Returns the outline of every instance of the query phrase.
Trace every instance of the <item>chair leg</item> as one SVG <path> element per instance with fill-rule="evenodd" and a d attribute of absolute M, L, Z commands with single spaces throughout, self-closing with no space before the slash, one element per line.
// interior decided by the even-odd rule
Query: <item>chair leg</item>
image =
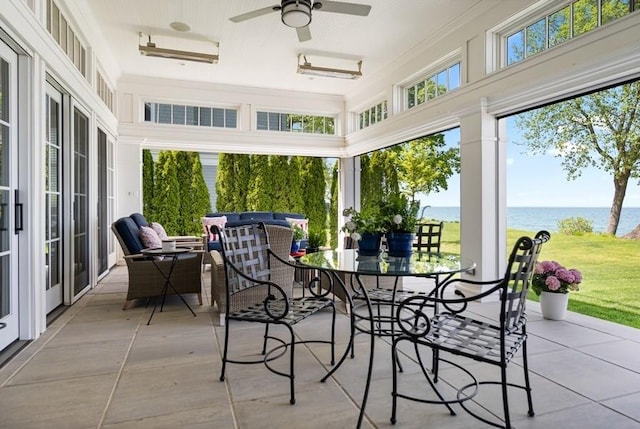
<path fill-rule="evenodd" d="M 124 304 L 123 305 L 122 309 L 123 311 L 128 309 L 133 302 L 135 300 L 133 299 L 129 300 L 126 300 Z"/>
<path fill-rule="evenodd" d="M 508 395 L 507 374 L 506 365 L 501 365 L 501 379 L 503 403 L 505 422 L 505 429 L 511 429 L 510 418 L 509 406 L 508 401 Z"/>
<path fill-rule="evenodd" d="M 222 363 L 221 373 L 220 377 L 220 381 L 224 381 L 225 377 L 225 373 L 227 358 L 228 351 L 229 337 L 229 320 L 225 325 L 225 340 L 223 352 Z M 223 317 L 222 314 L 221 317 Z"/>
<path fill-rule="evenodd" d="M 264 335 L 263 344 L 262 355 L 265 355 L 266 353 L 267 342 L 268 336 L 269 327 L 269 323 L 266 323 L 265 326 L 265 331 Z"/>
<path fill-rule="evenodd" d="M 203 305 L 202 294 L 200 293 L 197 294 L 199 305 Z"/>
<path fill-rule="evenodd" d="M 290 344 L 290 372 L 289 376 L 290 382 L 290 404 L 294 405 L 296 401 L 295 398 L 295 378 L 294 371 L 295 365 L 294 361 L 295 353 L 295 338 L 293 329 L 288 325 L 284 325 L 289 328 L 291 341 Z M 265 339 L 265 345 L 266 343 L 266 337 Z"/>
<path fill-rule="evenodd" d="M 535 414 L 533 407 L 532 398 L 532 391 L 530 383 L 529 372 L 528 367 L 527 342 L 526 339 L 523 343 L 523 366 L 525 382 L 525 389 L 527 394 L 528 406 L 528 415 L 532 418 Z"/>

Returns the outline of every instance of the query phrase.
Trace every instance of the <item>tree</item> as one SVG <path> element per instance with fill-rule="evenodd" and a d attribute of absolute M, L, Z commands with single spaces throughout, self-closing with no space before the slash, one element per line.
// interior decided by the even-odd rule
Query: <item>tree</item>
<path fill-rule="evenodd" d="M 163 225 L 168 235 L 179 235 L 180 227 L 179 217 L 180 197 L 180 186 L 177 177 L 177 166 L 175 153 L 172 151 L 160 151 L 156 167 L 156 187 L 154 193 L 155 221 Z"/>
<path fill-rule="evenodd" d="M 211 209 L 211 204 L 209 191 L 204 178 L 200 156 L 198 152 L 191 152 L 191 178 L 189 192 L 191 197 L 190 200 L 191 205 L 190 210 L 191 220 L 186 235 L 199 235 L 202 230 L 201 217 L 205 216 Z"/>
<path fill-rule="evenodd" d="M 216 202 L 216 210 L 220 212 L 229 212 L 234 210 L 234 184 L 234 154 L 230 154 L 220 153 L 218 157 L 218 165 L 216 179 L 216 193 L 217 197 Z"/>
<path fill-rule="evenodd" d="M 325 197 L 326 192 L 325 171 L 325 166 L 322 158 L 312 157 L 295 157 L 301 159 L 302 163 L 301 168 L 301 180 L 303 191 L 302 195 L 303 199 L 303 211 L 309 220 L 309 230 L 326 232 L 327 212 Z"/>
<path fill-rule="evenodd" d="M 400 187 L 405 194 L 414 202 L 416 193 L 423 193 L 428 194 L 448 189 L 448 179 L 455 173 L 460 173 L 460 165 L 459 150 L 455 148 L 444 149 L 446 144 L 442 133 L 411 140 L 401 145 L 401 150 L 398 155 L 398 164 Z"/>
<path fill-rule="evenodd" d="M 288 156 L 282 155 L 275 155 L 269 157 L 270 170 L 269 183 L 272 194 L 272 204 L 270 210 L 280 212 L 285 212 L 290 211 L 288 194 L 290 189 L 293 185 L 289 177 L 289 173 Z"/>
<path fill-rule="evenodd" d="M 268 186 L 270 173 L 269 166 L 269 155 L 253 155 L 251 158 L 251 171 L 252 179 L 249 183 L 247 194 L 247 210 L 254 211 L 266 211 L 270 209 L 271 205 L 271 199 L 270 186 Z"/>
<path fill-rule="evenodd" d="M 288 207 L 290 212 L 295 213 L 303 213 L 310 219 L 310 214 L 306 209 L 305 203 L 306 199 L 306 189 L 308 185 L 306 182 L 306 178 L 304 170 L 306 169 L 306 160 L 307 158 L 299 156 L 292 156 L 289 161 L 289 181 L 299 185 L 289 187 L 288 198 Z"/>
<path fill-rule="evenodd" d="M 335 249 L 338 248 L 338 189 L 339 185 L 338 168 L 339 161 L 336 161 L 333 166 L 331 175 L 330 198 L 329 223 L 330 244 L 331 248 Z"/>
<path fill-rule="evenodd" d="M 191 181 L 192 165 L 190 152 L 182 151 L 175 151 L 174 154 L 176 162 L 176 175 L 179 186 L 179 198 L 180 202 L 179 209 L 179 216 L 178 218 L 179 228 L 176 235 L 190 235 L 191 225 L 193 221 L 192 210 L 193 200 L 193 196 L 191 192 Z"/>
<path fill-rule="evenodd" d="M 630 179 L 640 177 L 640 82 L 634 82 L 520 114 L 516 118 L 516 125 L 523 130 L 524 142 L 516 143 L 527 146 L 535 155 L 554 150 L 567 174 L 568 181 L 579 178 L 584 168 L 595 167 L 613 175 L 614 194 L 606 233 L 616 234 L 627 186 Z"/>
<path fill-rule="evenodd" d="M 143 157 L 143 213 L 146 219 L 155 219 L 154 200 L 155 177 L 154 166 L 154 162 L 150 149 L 143 149 L 142 153 Z"/>
<path fill-rule="evenodd" d="M 251 172 L 251 156 L 247 154 L 237 154 L 234 158 L 234 180 L 233 185 L 234 191 L 233 200 L 234 202 L 233 207 L 233 211 L 239 212 L 247 210 L 247 198 L 248 190 L 252 173 Z"/>

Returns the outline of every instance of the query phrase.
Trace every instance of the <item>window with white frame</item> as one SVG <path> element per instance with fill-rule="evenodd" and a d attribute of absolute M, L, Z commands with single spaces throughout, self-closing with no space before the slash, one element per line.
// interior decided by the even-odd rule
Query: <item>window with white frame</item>
<path fill-rule="evenodd" d="M 404 88 L 406 104 L 406 108 L 409 109 L 441 96 L 460 87 L 461 75 L 460 61 L 455 62 L 455 63 L 440 67 L 435 68 L 435 71 L 427 74 L 416 82 Z"/>
<path fill-rule="evenodd" d="M 163 124 L 183 125 L 209 127 L 228 128 L 237 128 L 237 122 L 238 110 L 229 108 L 220 108 L 200 106 L 193 106 L 162 103 L 144 102 L 144 121 L 149 122 Z"/>
<path fill-rule="evenodd" d="M 308 115 L 291 113 L 276 112 L 258 111 L 256 125 L 257 130 L 262 130 L 288 132 L 296 132 L 314 134 L 322 134 L 335 135 L 335 117 L 329 116 Z"/>
<path fill-rule="evenodd" d="M 359 113 L 358 117 L 359 121 L 359 129 L 363 129 L 369 126 L 379 122 L 388 118 L 387 100 L 383 101 Z"/>
<path fill-rule="evenodd" d="M 594 29 L 607 24 L 638 10 L 640 2 L 636 0 L 579 0 L 563 3 L 549 12 L 542 13 L 536 17 L 509 27 L 509 30 L 500 34 L 502 57 L 500 67 L 509 66 L 588 32 Z"/>
<path fill-rule="evenodd" d="M 47 20 L 46 25 L 48 31 L 65 53 L 69 59 L 85 78 L 87 78 L 87 67 L 86 48 L 79 39 L 67 19 L 53 0 L 46 0 L 46 4 Z"/>
<path fill-rule="evenodd" d="M 100 98 L 105 104 L 109 109 L 109 110 L 113 112 L 114 100 L 114 93 L 100 72 L 96 70 L 96 91 Z"/>

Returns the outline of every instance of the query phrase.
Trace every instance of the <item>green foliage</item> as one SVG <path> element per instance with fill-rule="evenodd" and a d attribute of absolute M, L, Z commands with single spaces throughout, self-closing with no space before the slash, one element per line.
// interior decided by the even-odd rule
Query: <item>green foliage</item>
<path fill-rule="evenodd" d="M 338 248 L 338 187 L 339 183 L 338 176 L 338 167 L 339 161 L 336 161 L 333 166 L 331 175 L 330 196 L 329 225 L 329 240 L 331 248 L 335 249 Z"/>
<path fill-rule="evenodd" d="M 247 197 L 248 193 L 247 190 L 251 181 L 252 172 L 251 169 L 251 156 L 247 154 L 237 154 L 234 158 L 234 180 L 233 211 L 239 212 L 240 211 L 247 211 Z"/>
<path fill-rule="evenodd" d="M 574 235 L 581 235 L 587 233 L 593 233 L 593 228 L 592 221 L 581 217 L 575 217 L 559 220 L 557 226 L 558 230 L 561 234 Z"/>
<path fill-rule="evenodd" d="M 231 154 L 220 153 L 218 157 L 218 164 L 216 182 L 216 210 L 222 212 L 234 211 L 234 180 L 234 162 L 235 155 Z"/>
<path fill-rule="evenodd" d="M 304 205 L 304 196 L 306 184 L 304 178 L 304 174 L 302 170 L 305 168 L 305 164 L 304 157 L 294 156 L 289 159 L 288 167 L 289 173 L 288 173 L 290 184 L 287 195 L 288 197 L 288 207 L 291 212 L 305 214 Z"/>
<path fill-rule="evenodd" d="M 272 198 L 270 211 L 287 212 L 289 209 L 289 192 L 291 187 L 296 185 L 290 181 L 290 173 L 289 169 L 288 156 L 280 155 L 274 155 L 269 157 L 269 171 L 270 171 L 268 184 L 271 192 Z"/>
<path fill-rule="evenodd" d="M 291 227 L 293 234 L 292 241 L 297 241 L 301 240 L 305 238 L 305 232 L 299 225 L 291 223 Z"/>
<path fill-rule="evenodd" d="M 143 193 L 143 215 L 148 219 L 155 219 L 154 200 L 155 178 L 154 163 L 151 151 L 147 149 L 143 149 L 142 153 L 143 157 L 143 181 L 142 185 Z"/>
<path fill-rule="evenodd" d="M 156 185 L 154 195 L 155 218 L 149 219 L 151 221 L 155 221 L 163 225 L 168 235 L 178 235 L 181 229 L 180 214 L 180 186 L 177 175 L 177 165 L 175 153 L 172 151 L 161 151 L 158 157 L 156 168 Z"/>
<path fill-rule="evenodd" d="M 458 148 L 443 149 L 446 145 L 443 133 L 415 139 L 399 146 L 401 150 L 398 156 L 399 179 L 403 192 L 409 196 L 412 201 L 417 193 L 429 194 L 448 189 L 448 179 L 454 174 L 460 172 L 460 158 Z"/>
<path fill-rule="evenodd" d="M 614 187 L 614 195 L 607 233 L 615 235 L 629 179 L 640 177 L 640 82 L 633 82 L 520 114 L 516 118 L 516 125 L 523 130 L 524 142 L 516 143 L 527 147 L 532 154 L 543 154 L 552 151 L 560 158 L 569 180 L 578 179 L 584 168 L 595 167 L 611 174 Z"/>
<path fill-rule="evenodd" d="M 325 230 L 327 221 L 327 206 L 325 200 L 326 191 L 325 170 L 324 159 L 316 157 L 301 157 L 301 187 L 302 191 L 303 207 L 300 213 L 304 213 L 309 220 L 309 230 Z"/>
<path fill-rule="evenodd" d="M 189 191 L 190 199 L 190 211 L 191 221 L 188 228 L 185 232 L 185 235 L 200 235 L 202 229 L 201 222 L 201 218 L 211 211 L 210 193 L 204 179 L 199 153 L 195 152 L 191 152 L 191 178 Z"/>
<path fill-rule="evenodd" d="M 265 211 L 270 209 L 272 201 L 270 183 L 269 155 L 253 155 L 251 158 L 251 164 L 252 180 L 249 182 L 247 194 L 247 210 L 254 211 Z"/>
<path fill-rule="evenodd" d="M 400 194 L 391 194 L 382 203 L 380 210 L 380 218 L 382 223 L 382 227 L 385 232 L 415 232 L 420 202 L 411 200 L 407 196 Z"/>
<path fill-rule="evenodd" d="M 180 202 L 179 209 L 179 216 L 177 220 L 179 228 L 174 235 L 190 235 L 191 233 L 186 231 L 192 230 L 191 224 L 192 222 L 192 204 L 193 204 L 190 186 L 191 182 L 191 168 L 192 170 L 190 152 L 182 151 L 175 151 L 174 154 L 176 162 L 176 174 L 178 183 L 180 188 L 179 197 Z"/>
<path fill-rule="evenodd" d="M 323 229 L 310 229 L 308 236 L 308 247 L 315 248 L 323 247 L 326 243 L 326 231 Z"/>

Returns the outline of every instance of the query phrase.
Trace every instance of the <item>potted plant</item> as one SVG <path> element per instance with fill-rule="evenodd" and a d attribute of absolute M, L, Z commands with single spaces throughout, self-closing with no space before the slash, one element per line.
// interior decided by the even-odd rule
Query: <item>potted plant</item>
<path fill-rule="evenodd" d="M 313 253 L 318 251 L 320 247 L 326 243 L 326 234 L 324 230 L 310 229 L 308 236 L 308 245 L 306 249 L 306 253 Z"/>
<path fill-rule="evenodd" d="M 389 256 L 407 257 L 412 253 L 412 245 L 418 219 L 419 201 L 411 200 L 404 195 L 397 195 L 391 196 L 382 203 L 380 213 L 383 221 L 382 225 L 386 235 Z"/>
<path fill-rule="evenodd" d="M 540 296 L 540 304 L 542 313 L 544 318 L 554 320 L 560 320 L 565 317 L 568 300 L 568 293 L 571 291 L 579 291 L 579 285 L 582 281 L 582 276 L 581 272 L 575 269 L 568 269 L 555 261 L 543 261 L 537 263 L 535 267 L 531 283 L 531 287 L 536 294 Z"/>
<path fill-rule="evenodd" d="M 305 238 L 305 231 L 298 225 L 294 223 L 291 223 L 291 228 L 293 233 L 291 250 L 291 254 L 299 252 L 300 246 L 300 241 Z"/>
<path fill-rule="evenodd" d="M 343 211 L 343 216 L 350 218 L 342 227 L 342 231 L 347 233 L 349 238 L 358 243 L 358 249 L 360 254 L 364 256 L 377 256 L 380 251 L 380 246 L 382 235 L 382 228 L 379 213 L 373 210 L 368 210 L 360 212 L 351 207 Z"/>

